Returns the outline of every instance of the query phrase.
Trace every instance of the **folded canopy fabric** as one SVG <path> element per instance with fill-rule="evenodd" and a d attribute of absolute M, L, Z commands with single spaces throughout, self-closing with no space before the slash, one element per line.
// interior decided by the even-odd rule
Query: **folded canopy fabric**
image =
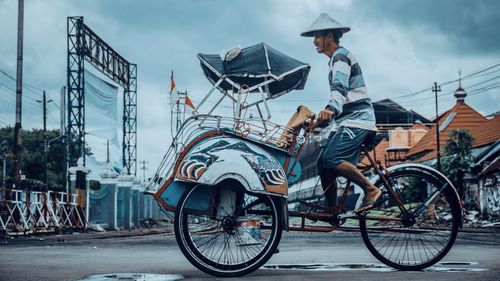
<path fill-rule="evenodd" d="M 237 56 L 230 60 L 225 60 L 217 54 L 198 54 L 201 66 L 205 75 L 214 86 L 223 75 L 241 86 L 251 87 L 268 80 L 273 80 L 268 86 L 269 95 L 273 98 L 293 90 L 299 90 L 304 88 L 310 68 L 308 64 L 301 62 L 282 53 L 264 43 L 263 43 L 241 49 L 241 51 Z M 224 91 L 232 90 L 233 86 L 225 80 L 218 85 L 219 90 Z"/>

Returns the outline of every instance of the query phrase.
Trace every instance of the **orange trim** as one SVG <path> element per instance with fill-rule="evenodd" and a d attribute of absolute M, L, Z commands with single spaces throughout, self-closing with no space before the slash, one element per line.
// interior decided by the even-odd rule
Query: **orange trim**
<path fill-rule="evenodd" d="M 201 177 L 201 176 L 207 169 L 208 168 L 204 167 L 202 168 L 197 172 L 195 176 L 197 180 L 198 179 Z"/>
<path fill-rule="evenodd" d="M 280 185 L 268 185 L 264 184 L 266 191 L 283 195 L 288 195 L 288 189 L 286 184 Z"/>

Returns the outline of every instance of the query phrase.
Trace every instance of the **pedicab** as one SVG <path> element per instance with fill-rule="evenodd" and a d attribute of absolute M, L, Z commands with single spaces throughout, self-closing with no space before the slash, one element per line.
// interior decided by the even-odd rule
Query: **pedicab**
<path fill-rule="evenodd" d="M 241 276 L 253 272 L 266 263 L 277 250 L 283 231 L 331 232 L 342 227 L 346 221 L 354 221 L 354 225 L 371 253 L 384 264 L 402 270 L 418 270 L 431 266 L 443 258 L 452 246 L 462 222 L 461 204 L 455 188 L 444 175 L 430 167 L 418 164 L 401 164 L 385 168 L 382 163 L 373 160 L 368 152 L 371 144 L 365 144 L 363 150 L 371 163 L 360 168 L 383 193 L 372 209 L 361 214 L 354 211 L 361 203 L 360 199 L 353 210 L 345 209 L 347 194 L 354 186 L 347 180 L 335 211 L 327 211 L 321 205 L 304 201 L 309 211 L 288 210 L 288 188 L 300 180 L 302 171 L 298 158 L 315 127 L 315 115 L 304 106 L 291 110 L 294 114 L 286 126 L 270 122 L 271 114 L 269 102 L 293 90 L 303 90 L 311 66 L 286 55 L 263 43 L 251 47 L 231 49 L 225 55 L 211 54 L 197 54 L 203 73 L 213 86 L 197 107 L 194 115 L 183 122 L 146 189 L 147 194 L 152 194 L 164 212 L 175 212 L 174 225 L 176 241 L 183 254 L 195 267 L 211 275 L 223 277 Z M 214 110 L 222 105 L 224 100 L 231 105 L 232 116 L 214 115 Z M 209 97 L 217 97 L 205 114 L 199 113 Z"/>

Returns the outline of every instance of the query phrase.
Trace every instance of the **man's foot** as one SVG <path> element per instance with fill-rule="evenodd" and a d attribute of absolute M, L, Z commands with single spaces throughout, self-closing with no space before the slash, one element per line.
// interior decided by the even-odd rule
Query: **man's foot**
<path fill-rule="evenodd" d="M 377 188 L 378 189 L 374 189 L 367 193 L 365 195 L 363 198 L 363 202 L 360 207 L 355 211 L 358 213 L 360 213 L 368 210 L 372 208 L 375 203 L 382 194 L 382 192 L 381 190 Z"/>

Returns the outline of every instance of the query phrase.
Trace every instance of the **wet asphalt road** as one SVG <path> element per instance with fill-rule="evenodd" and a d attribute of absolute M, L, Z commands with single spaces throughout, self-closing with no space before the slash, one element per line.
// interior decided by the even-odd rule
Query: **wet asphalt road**
<path fill-rule="evenodd" d="M 136 236 L 105 233 L 97 234 L 68 235 L 7 240 L 0 245 L 0 281 L 19 280 L 79 280 L 94 274 L 129 273 L 181 274 L 186 280 L 223 280 L 200 272 L 187 261 L 179 250 L 172 234 L 166 233 Z M 285 233 L 279 248 L 280 252 L 272 257 L 268 263 L 277 265 L 290 264 L 294 265 L 323 263 L 334 264 L 336 271 L 312 270 L 291 270 L 261 269 L 242 278 L 250 280 L 426 280 L 500 280 L 500 229 L 483 232 L 461 232 L 453 248 L 443 260 L 444 264 L 438 265 L 435 270 L 420 272 L 411 272 L 393 271 L 387 268 L 380 271 L 363 270 L 363 265 L 372 264 L 382 266 L 369 252 L 364 245 L 359 233 L 336 232 L 329 234 L 303 233 Z M 362 268 L 355 269 L 345 264 L 357 264 Z M 449 268 L 459 268 L 454 271 Z M 236 280 L 240 278 L 224 280 Z"/>

